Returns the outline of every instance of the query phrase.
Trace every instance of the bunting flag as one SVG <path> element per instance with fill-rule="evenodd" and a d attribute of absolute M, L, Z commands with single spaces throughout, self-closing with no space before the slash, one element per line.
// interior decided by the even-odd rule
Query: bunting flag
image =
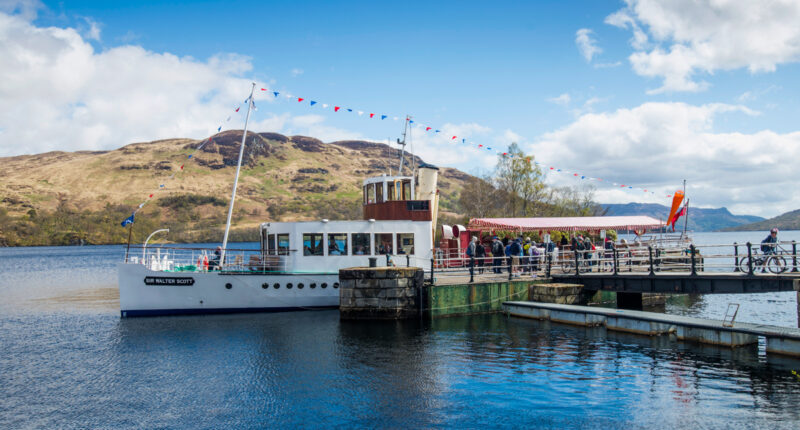
<path fill-rule="evenodd" d="M 603 182 L 603 179 L 593 177 L 589 175 L 579 172 L 570 171 L 566 169 L 552 167 L 549 169 L 551 173 L 563 173 L 576 180 Z M 355 110 L 351 108 L 342 108 L 341 106 L 333 105 L 333 109 L 335 113 L 346 112 L 350 113 L 355 112 L 360 116 L 370 119 L 377 119 L 379 115 L 381 121 L 391 117 L 386 114 L 378 114 L 373 111 L 364 117 L 365 110 Z M 443 130 L 434 128 L 432 125 L 419 124 L 409 116 L 404 116 L 405 120 L 410 124 L 425 132 L 432 132 L 439 135 Z M 461 138 L 461 143 L 467 145 L 473 145 L 480 149 L 485 149 L 488 151 L 496 152 L 498 156 L 513 158 L 513 154 L 504 153 L 491 147 L 469 141 L 465 138 Z M 625 189 L 641 191 L 651 195 L 656 195 L 655 191 L 627 184 L 612 183 L 614 184 L 608 184 L 621 189 Z M 307 106 L 312 107 L 320 103 L 316 100 L 308 100 Z M 458 135 L 447 135 L 450 137 L 449 141 L 452 142 L 458 139 Z M 526 162 L 540 165 L 542 164 L 527 157 Z M 297 102 L 302 102 L 307 99 L 303 97 L 296 97 Z M 280 93 L 279 91 L 272 91 L 272 94 L 277 98 Z M 403 117 L 391 116 L 392 120 L 397 121 Z M 294 99 L 294 96 L 286 95 L 287 100 Z M 265 87 L 261 90 L 266 92 L 271 90 Z M 327 108 L 328 104 L 321 104 L 322 108 Z M 671 193 L 666 197 L 671 198 Z"/>

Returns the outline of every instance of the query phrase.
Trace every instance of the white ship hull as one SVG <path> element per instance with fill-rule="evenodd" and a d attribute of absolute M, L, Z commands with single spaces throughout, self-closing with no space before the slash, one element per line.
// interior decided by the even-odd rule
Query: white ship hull
<path fill-rule="evenodd" d="M 150 270 L 142 264 L 118 264 L 121 317 L 141 316 L 251 312 L 261 312 L 329 308 L 337 308 L 339 304 L 338 273 L 237 274 L 214 272 L 167 272 Z"/>

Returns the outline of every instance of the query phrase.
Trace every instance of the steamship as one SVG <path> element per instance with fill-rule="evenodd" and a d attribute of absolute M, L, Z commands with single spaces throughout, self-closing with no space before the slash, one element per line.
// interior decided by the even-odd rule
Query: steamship
<path fill-rule="evenodd" d="M 260 225 L 260 247 L 255 250 L 227 250 L 227 240 L 239 169 L 234 184 L 225 236 L 218 263 L 208 251 L 159 247 L 142 250 L 141 259 L 133 255 L 118 266 L 121 317 L 164 315 L 275 311 L 332 308 L 339 307 L 339 269 L 371 265 L 426 267 L 431 262 L 438 200 L 437 188 L 438 168 L 423 163 L 408 176 L 403 176 L 403 152 L 396 176 L 383 174 L 363 180 L 363 219 L 348 221 L 265 222 Z M 242 140 L 239 165 L 244 148 L 251 103 L 249 103 Z"/>

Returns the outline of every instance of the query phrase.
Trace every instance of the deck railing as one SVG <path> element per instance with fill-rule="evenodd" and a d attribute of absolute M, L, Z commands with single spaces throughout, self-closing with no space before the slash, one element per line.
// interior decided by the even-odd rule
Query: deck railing
<path fill-rule="evenodd" d="M 463 250 L 449 249 L 435 249 L 430 266 L 431 279 L 468 277 L 472 283 L 476 276 L 499 276 L 504 274 L 510 279 L 526 276 L 537 277 L 548 277 L 552 274 L 578 274 L 603 272 L 614 273 L 639 273 L 686 272 L 693 274 L 704 272 L 722 273 L 773 274 L 797 274 L 800 270 L 797 253 L 797 244 L 794 240 L 775 243 L 774 254 L 765 254 L 761 249 L 761 244 L 725 244 L 673 246 L 654 246 L 650 244 L 616 244 L 608 249 L 583 250 L 557 249 L 549 252 L 544 248 L 538 248 L 538 255 L 526 255 L 515 258 L 506 256 L 498 257 L 489 256 L 480 258 L 467 256 Z"/>

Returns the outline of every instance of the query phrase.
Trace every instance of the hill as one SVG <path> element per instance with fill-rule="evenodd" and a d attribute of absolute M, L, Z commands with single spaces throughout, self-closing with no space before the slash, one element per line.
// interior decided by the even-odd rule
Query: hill
<path fill-rule="evenodd" d="M 782 230 L 800 230 L 800 209 L 799 209 L 782 214 L 776 217 L 760 221 L 728 228 L 723 231 L 764 231 L 776 227 Z"/>
<path fill-rule="evenodd" d="M 691 231 L 717 231 L 737 226 L 765 220 L 761 217 L 748 215 L 733 215 L 725 208 L 710 209 L 702 208 L 695 208 L 690 206 L 687 229 Z M 603 206 L 607 211 L 607 215 L 616 215 L 620 216 L 631 215 L 646 215 L 658 219 L 665 220 L 669 214 L 669 207 L 664 205 L 647 203 L 629 203 L 627 204 L 604 204 Z M 683 219 L 681 218 L 678 223 L 683 227 Z"/>
<path fill-rule="evenodd" d="M 218 134 L 188 161 L 188 157 L 202 141 L 175 139 L 130 144 L 112 151 L 51 152 L 42 154 L 0 158 L 0 175 L 4 180 L 0 190 L 0 245 L 36 245 L 86 243 L 125 243 L 128 231 L 119 225 L 152 192 L 153 197 L 136 216 L 133 242 L 139 242 L 154 229 L 170 227 L 169 240 L 179 242 L 220 241 L 234 176 L 242 130 L 232 130 Z M 250 133 L 248 139 L 237 194 L 231 239 L 258 239 L 256 226 L 265 221 L 327 219 L 359 219 L 361 215 L 361 185 L 364 178 L 397 169 L 399 151 L 385 144 L 362 141 L 325 142 L 306 136 L 286 136 L 275 133 Z M 471 176 L 452 168 L 440 168 L 440 209 L 444 217 L 459 216 L 458 198 L 462 186 Z"/>

